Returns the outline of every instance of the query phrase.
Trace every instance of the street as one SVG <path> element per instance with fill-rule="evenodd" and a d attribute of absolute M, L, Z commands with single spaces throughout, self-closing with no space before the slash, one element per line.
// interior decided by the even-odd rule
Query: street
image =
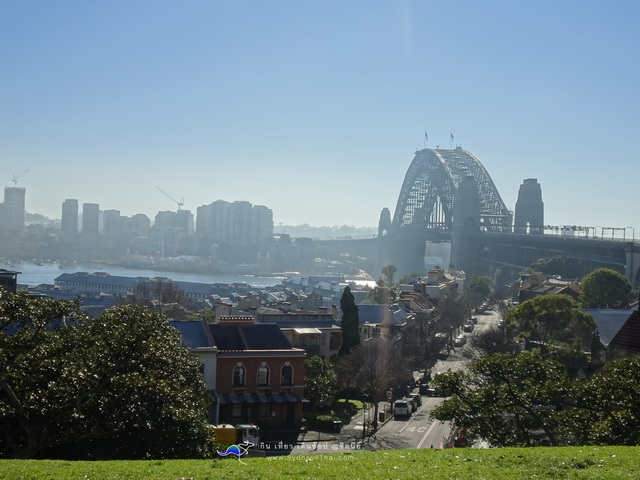
<path fill-rule="evenodd" d="M 311 431 L 304 441 L 298 443 L 289 454 L 297 454 L 334 453 L 351 450 L 376 450 L 442 448 L 452 442 L 452 426 L 450 422 L 442 422 L 429 419 L 429 412 L 442 402 L 443 398 L 437 397 L 422 396 L 422 404 L 409 419 L 397 419 L 391 418 L 385 421 L 374 434 L 363 436 L 362 430 L 365 419 L 362 413 L 352 419 L 351 423 L 344 426 L 340 433 L 332 434 L 317 434 L 316 438 Z M 444 352 L 432 369 L 432 375 L 450 370 L 464 369 L 468 360 L 461 355 L 465 347 L 456 347 L 448 355 Z M 488 310 L 483 314 L 476 314 L 477 322 L 473 332 L 465 333 L 467 337 L 496 326 L 500 316 L 494 311 Z M 380 411 L 384 410 L 388 413 L 389 403 L 380 401 Z M 367 425 L 373 413 L 372 408 L 366 416 Z"/>

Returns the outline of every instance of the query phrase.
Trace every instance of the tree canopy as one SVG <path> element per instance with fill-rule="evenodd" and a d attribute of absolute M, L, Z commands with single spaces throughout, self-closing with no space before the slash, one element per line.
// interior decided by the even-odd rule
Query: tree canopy
<path fill-rule="evenodd" d="M 619 309 L 625 308 L 628 306 L 632 289 L 631 284 L 625 276 L 614 270 L 606 268 L 601 268 L 593 271 L 582 279 L 581 284 L 580 302 L 583 307 L 588 308 Z"/>
<path fill-rule="evenodd" d="M 494 283 L 492 279 L 486 276 L 475 275 L 470 279 L 466 286 L 466 291 L 470 306 L 474 307 L 480 305 L 484 299 L 485 301 L 494 289 Z"/>
<path fill-rule="evenodd" d="M 506 317 L 508 328 L 512 334 L 523 337 L 528 341 L 537 341 L 542 348 L 553 343 L 575 344 L 577 342 L 579 346 L 590 345 L 596 328 L 593 318 L 580 310 L 578 304 L 567 295 L 546 294 L 526 301 L 510 310 Z"/>
<path fill-rule="evenodd" d="M 340 306 L 342 313 L 341 325 L 342 337 L 342 342 L 339 349 L 338 356 L 347 355 L 353 347 L 357 346 L 360 342 L 359 323 L 359 316 L 357 304 L 349 286 L 347 285 L 344 290 L 340 302 Z"/>
<path fill-rule="evenodd" d="M 138 283 L 133 290 L 131 299 L 132 303 L 142 305 L 150 309 L 156 310 L 174 319 L 181 320 L 186 318 L 188 312 L 194 310 L 195 306 L 193 300 L 188 296 L 186 292 L 177 285 L 171 279 L 153 279 L 151 280 Z"/>
<path fill-rule="evenodd" d="M 337 383 L 336 376 L 331 363 L 318 356 L 315 356 L 305 359 L 305 381 L 304 390 L 305 396 L 311 403 L 314 408 L 320 405 L 331 403 L 337 390 Z"/>
<path fill-rule="evenodd" d="M 90 319 L 81 312 L 79 304 L 45 298 L 32 298 L 23 293 L 13 294 L 1 292 L 0 300 L 0 457 L 30 458 L 42 456 L 72 458 L 168 458 L 204 456 L 207 448 L 206 420 L 207 398 L 197 358 L 180 345 L 177 332 L 170 327 L 164 316 L 137 305 L 124 305 L 106 312 L 98 319 Z"/>
<path fill-rule="evenodd" d="M 434 387 L 453 393 L 430 413 L 431 417 L 442 420 L 455 418 L 458 426 L 466 428 L 470 437 L 481 437 L 494 446 L 529 446 L 541 444 L 558 445 L 640 445 L 640 357 L 625 357 L 609 363 L 588 379 L 570 378 L 561 363 L 553 359 L 543 358 L 535 350 L 520 353 L 498 354 L 483 358 L 473 363 L 467 373 L 461 371 L 441 373 L 434 380 Z"/>
<path fill-rule="evenodd" d="M 473 363 L 469 372 L 448 372 L 435 376 L 434 387 L 453 393 L 452 398 L 446 400 L 432 411 L 431 417 L 443 420 L 455 418 L 458 425 L 467 429 L 470 436 L 480 436 L 496 447 L 513 446 L 530 446 L 536 443 L 532 431 L 541 430 L 553 445 L 562 444 L 557 427 L 555 405 L 563 400 L 569 387 L 569 379 L 561 364 L 554 360 L 544 359 L 532 351 L 512 354 L 497 354 L 482 358 Z"/>
<path fill-rule="evenodd" d="M 538 271 L 548 275 L 558 275 L 564 278 L 580 278 L 591 271 L 589 268 L 583 261 L 577 259 L 569 258 L 562 256 L 555 256 L 551 257 L 544 257 L 539 259 L 528 267 L 528 272 Z"/>

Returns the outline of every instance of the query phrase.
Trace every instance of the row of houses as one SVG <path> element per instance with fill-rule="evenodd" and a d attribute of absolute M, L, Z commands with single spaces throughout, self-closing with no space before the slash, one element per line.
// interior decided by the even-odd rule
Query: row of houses
<path fill-rule="evenodd" d="M 596 324 L 600 341 L 600 358 L 594 360 L 604 362 L 627 356 L 635 355 L 640 353 L 640 314 L 637 300 L 627 309 L 582 309 L 592 316 Z M 519 299 L 520 303 L 542 295 L 553 294 L 562 294 L 567 295 L 577 301 L 580 295 L 580 284 L 574 280 L 564 280 L 554 275 L 544 275 L 540 272 L 533 273 L 520 276 Z"/>

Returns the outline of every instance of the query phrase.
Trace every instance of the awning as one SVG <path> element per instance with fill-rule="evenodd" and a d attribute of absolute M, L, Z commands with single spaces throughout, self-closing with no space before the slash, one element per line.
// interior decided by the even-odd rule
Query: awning
<path fill-rule="evenodd" d="M 319 329 L 315 328 L 295 328 L 294 331 L 299 334 L 320 334 L 322 333 Z"/>
<path fill-rule="evenodd" d="M 307 402 L 309 401 L 297 395 L 289 393 L 265 393 L 243 394 L 220 394 L 212 391 L 211 394 L 215 401 L 220 404 L 254 404 L 277 403 L 294 403 Z"/>

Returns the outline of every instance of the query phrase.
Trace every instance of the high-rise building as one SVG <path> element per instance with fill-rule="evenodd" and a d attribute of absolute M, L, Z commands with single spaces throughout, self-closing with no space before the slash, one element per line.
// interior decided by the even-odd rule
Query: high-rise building
<path fill-rule="evenodd" d="M 265 206 L 261 205 L 255 205 L 252 210 L 251 219 L 250 237 L 249 239 L 250 243 L 258 243 L 273 235 L 273 214 L 272 210 Z"/>
<path fill-rule="evenodd" d="M 26 189 L 23 187 L 5 187 L 4 194 L 4 202 L 2 206 L 2 213 L 1 220 L 2 226 L 10 228 L 21 229 L 25 227 L 25 199 Z"/>
<path fill-rule="evenodd" d="M 119 210 L 105 210 L 103 213 L 103 235 L 106 237 L 113 238 L 118 236 L 123 233 L 123 223 L 121 215 Z"/>
<path fill-rule="evenodd" d="M 229 242 L 233 245 L 246 245 L 250 243 L 251 218 L 252 210 L 252 204 L 247 201 L 236 201 L 230 204 L 228 221 L 229 229 Z"/>
<path fill-rule="evenodd" d="M 273 214 L 271 209 L 261 205 L 254 206 L 248 201 L 237 201 L 230 203 L 222 200 L 218 200 L 208 205 L 199 207 L 197 211 L 197 220 L 196 224 L 198 237 L 209 240 L 215 243 L 228 243 L 236 246 L 257 243 L 273 235 Z"/>
<path fill-rule="evenodd" d="M 99 204 L 93 203 L 83 203 L 82 224 L 82 233 L 87 234 L 98 235 L 99 231 L 99 221 L 100 217 Z"/>
<path fill-rule="evenodd" d="M 62 205 L 61 231 L 63 238 L 74 238 L 78 233 L 78 218 L 79 208 L 77 199 L 66 199 Z"/>

